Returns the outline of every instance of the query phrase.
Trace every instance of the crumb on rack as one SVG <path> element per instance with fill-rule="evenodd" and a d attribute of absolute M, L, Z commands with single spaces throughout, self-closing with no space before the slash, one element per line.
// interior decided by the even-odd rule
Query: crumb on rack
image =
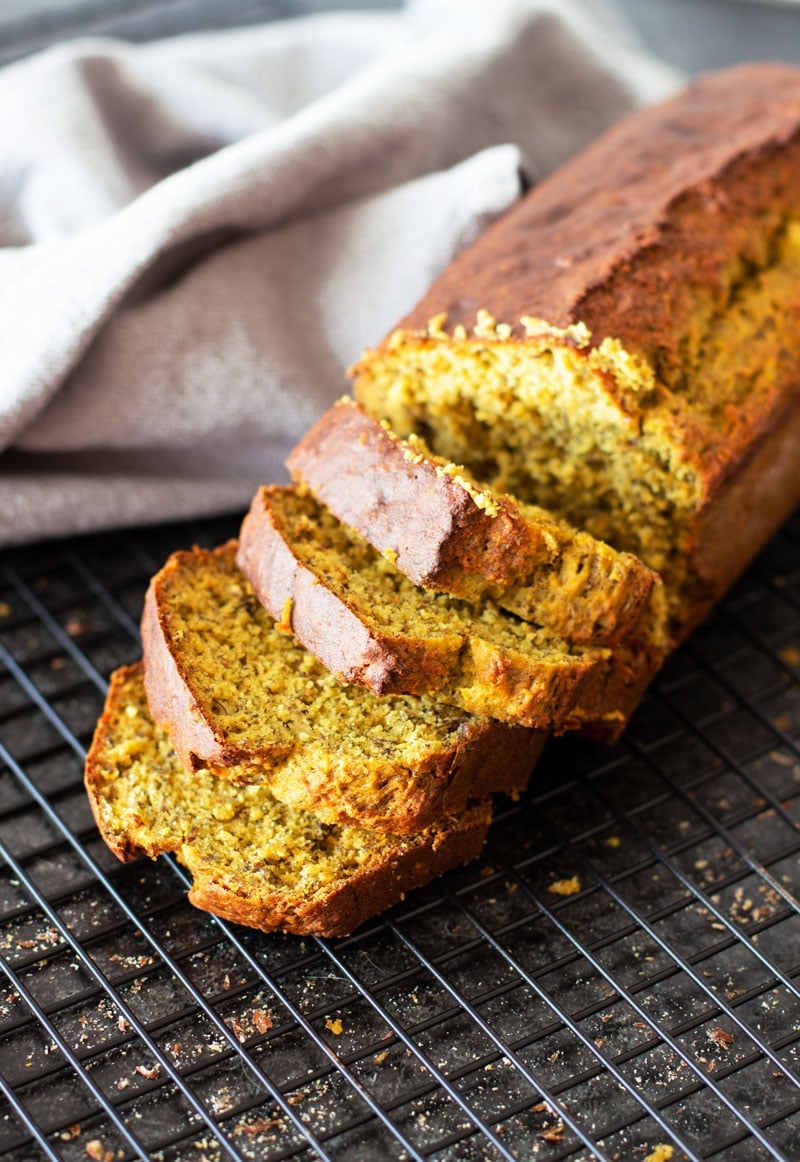
<path fill-rule="evenodd" d="M 560 896 L 568 896 L 576 894 L 581 891 L 581 883 L 579 877 L 576 875 L 573 877 L 555 881 L 549 885 L 547 890 L 552 894 Z"/>

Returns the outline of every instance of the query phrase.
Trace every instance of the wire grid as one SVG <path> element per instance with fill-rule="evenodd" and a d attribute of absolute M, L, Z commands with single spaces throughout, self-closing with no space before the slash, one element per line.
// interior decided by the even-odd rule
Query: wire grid
<path fill-rule="evenodd" d="M 185 902 L 186 876 L 172 859 L 120 865 L 97 837 L 82 786 L 82 762 L 112 669 L 140 656 L 137 626 L 147 579 L 172 549 L 193 543 L 214 544 L 237 531 L 234 518 L 90 538 L 5 553 L 0 571 L 0 1156 L 12 1161 L 152 1158 L 171 1162 L 234 1159 L 632 1159 L 699 1158 L 800 1159 L 800 834 L 800 519 L 794 519 L 721 607 L 664 671 L 621 744 L 609 751 L 567 739 L 550 747 L 527 796 L 516 805 L 502 801 L 483 858 L 435 882 L 345 940 L 331 941 L 259 934 L 200 913 Z"/>

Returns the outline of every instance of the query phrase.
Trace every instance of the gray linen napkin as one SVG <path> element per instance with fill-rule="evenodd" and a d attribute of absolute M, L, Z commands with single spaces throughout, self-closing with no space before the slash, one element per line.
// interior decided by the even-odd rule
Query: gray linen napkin
<path fill-rule="evenodd" d="M 406 312 L 455 253 L 519 196 L 521 167 L 535 181 L 638 103 L 660 97 L 676 83 L 672 72 L 643 55 L 608 11 L 591 0 L 416 0 L 401 14 L 341 14 L 136 46 L 88 39 L 63 45 L 0 71 L 0 542 L 225 510 L 245 504 L 258 483 L 278 477 L 287 449 L 345 387 L 344 368 Z"/>

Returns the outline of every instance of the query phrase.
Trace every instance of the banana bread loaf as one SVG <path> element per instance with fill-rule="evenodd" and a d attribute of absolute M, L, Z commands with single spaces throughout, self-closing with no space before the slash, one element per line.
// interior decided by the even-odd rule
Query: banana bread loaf
<path fill-rule="evenodd" d="M 188 769 L 259 765 L 259 776 L 275 796 L 294 808 L 309 810 L 327 822 L 350 822 L 399 833 L 418 832 L 440 817 L 496 790 L 514 794 L 525 786 L 546 735 L 472 716 L 426 697 L 376 697 L 364 688 L 344 686 L 291 638 L 278 630 L 236 565 L 234 542 L 219 549 L 175 553 L 152 581 L 146 600 L 143 624 L 146 687 L 152 716 L 168 732 L 181 763 Z"/>
<path fill-rule="evenodd" d="M 543 510 L 482 487 L 465 469 L 434 456 L 418 436 L 400 439 L 386 423 L 372 419 L 351 399 L 344 397 L 327 412 L 294 449 L 286 463 L 295 481 L 304 483 L 343 523 L 354 528 L 418 585 L 475 602 L 489 598 L 525 620 L 544 625 L 571 643 L 613 646 L 632 636 L 656 579 L 653 573 L 632 554 L 619 552 Z"/>
<path fill-rule="evenodd" d="M 355 367 L 357 396 L 368 412 L 404 434 L 419 432 L 438 455 L 467 466 L 482 480 L 546 507 L 616 547 L 634 552 L 666 580 L 670 637 L 677 642 L 693 627 L 800 500 L 800 373 L 800 69 L 756 63 L 701 77 L 675 98 L 632 115 L 531 191 L 514 210 L 453 262 L 405 322 Z"/>
<path fill-rule="evenodd" d="M 305 489 L 272 487 L 259 490 L 241 529 L 238 563 L 266 608 L 332 671 L 377 693 L 431 694 L 471 712 L 539 728 L 560 728 L 595 669 L 605 664 L 608 651 L 571 646 L 551 633 L 503 613 L 490 602 L 471 604 L 420 589 L 354 531 L 346 528 Z"/>
<path fill-rule="evenodd" d="M 240 778 L 219 778 L 209 771 L 187 773 L 179 764 L 165 732 L 153 723 L 145 698 L 141 666 L 125 668 L 113 674 L 106 704 L 86 762 L 86 785 L 96 822 L 108 846 L 122 860 L 173 852 L 192 874 L 191 903 L 227 919 L 267 931 L 340 936 L 401 899 L 406 892 L 479 853 L 491 817 L 486 800 L 441 820 L 420 834 L 402 837 L 356 827 L 325 824 L 309 812 L 295 810 L 277 801 L 251 767 L 240 772 Z"/>

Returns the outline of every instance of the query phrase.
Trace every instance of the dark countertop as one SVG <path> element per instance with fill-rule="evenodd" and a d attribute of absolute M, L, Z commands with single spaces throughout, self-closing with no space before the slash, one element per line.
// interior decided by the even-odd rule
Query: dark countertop
<path fill-rule="evenodd" d="M 399 0 L 0 0 L 0 64 L 68 37 L 84 34 L 117 36 L 133 40 L 143 40 L 203 29 L 221 28 L 333 10 L 366 8 L 388 10 L 400 7 Z M 800 63 L 800 4 L 794 0 L 615 0 L 650 48 L 672 63 L 691 72 L 713 68 L 744 59 L 779 59 Z"/>

